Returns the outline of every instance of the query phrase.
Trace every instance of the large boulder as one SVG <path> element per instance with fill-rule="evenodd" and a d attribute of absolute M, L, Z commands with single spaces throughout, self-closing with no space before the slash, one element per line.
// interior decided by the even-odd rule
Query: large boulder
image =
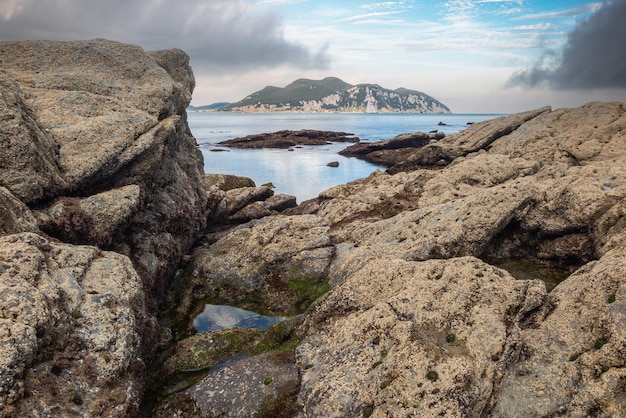
<path fill-rule="evenodd" d="M 326 287 L 328 270 L 334 253 L 334 248 L 326 226 L 318 216 L 286 216 L 278 215 L 249 222 L 221 234 L 195 250 L 184 300 L 179 302 L 177 309 L 181 311 L 192 309 L 195 298 L 212 300 L 224 304 L 238 305 L 250 309 L 276 315 L 291 315 L 302 312 Z"/>
<path fill-rule="evenodd" d="M 158 334 L 157 307 L 174 272 L 206 226 L 209 211 L 207 194 L 203 182 L 203 158 L 187 125 L 186 112 L 195 83 L 188 56 L 181 50 L 146 52 L 140 47 L 100 39 L 74 42 L 32 41 L 0 42 L 0 122 L 0 234 L 6 236 L 1 247 L 3 254 L 0 311 L 7 326 L 0 348 L 6 355 L 1 370 L 0 409 L 9 416 L 23 416 L 36 409 L 43 415 L 99 415 L 126 416 L 135 414 L 142 395 L 145 369 L 143 365 L 156 352 Z"/>
<path fill-rule="evenodd" d="M 1 77 L 5 94 L 0 105 L 7 108 L 6 123 L 1 123 L 0 133 L 11 144 L 0 151 L 0 184 L 28 205 L 35 204 L 50 216 L 42 218 L 47 232 L 66 240 L 69 235 L 62 233 L 74 208 L 80 208 L 90 229 L 69 241 L 102 245 L 130 256 L 145 282 L 147 290 L 158 292 L 206 222 L 206 193 L 204 189 L 202 156 L 187 126 L 185 109 L 190 100 L 194 82 L 187 55 L 179 50 L 146 53 L 139 47 L 100 39 L 74 42 L 30 41 L 0 43 L 0 58 L 3 63 Z M 111 224 L 109 209 L 95 210 L 93 197 L 90 211 L 85 209 L 91 196 L 104 196 L 115 191 L 132 190 L 132 204 L 116 211 Z"/>

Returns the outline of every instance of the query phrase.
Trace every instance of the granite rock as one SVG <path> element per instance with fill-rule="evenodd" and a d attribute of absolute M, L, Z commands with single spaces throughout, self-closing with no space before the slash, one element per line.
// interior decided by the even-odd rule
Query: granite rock
<path fill-rule="evenodd" d="M 23 233 L 0 237 L 0 320 L 2 324 L 0 335 L 0 416 L 28 416 L 37 410 L 43 416 L 97 415 L 128 416 L 136 413 L 143 384 L 144 364 L 140 356 L 142 335 L 146 324 L 144 293 L 141 280 L 127 257 L 111 252 L 104 252 L 94 247 L 55 243 L 33 233 Z"/>

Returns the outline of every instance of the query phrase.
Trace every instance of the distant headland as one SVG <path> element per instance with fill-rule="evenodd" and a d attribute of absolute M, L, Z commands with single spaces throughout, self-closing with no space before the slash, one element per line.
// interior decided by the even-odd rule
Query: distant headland
<path fill-rule="evenodd" d="M 351 85 L 336 77 L 327 77 L 321 80 L 299 79 L 282 88 L 272 86 L 268 86 L 247 96 L 242 100 L 235 103 L 220 102 L 209 105 L 189 108 L 190 111 L 222 111 L 245 112 L 335 112 L 358 113 L 450 113 L 450 109 L 446 105 L 429 95 L 419 91 L 400 88 L 393 90 L 384 88 L 377 84 L 363 84 Z"/>

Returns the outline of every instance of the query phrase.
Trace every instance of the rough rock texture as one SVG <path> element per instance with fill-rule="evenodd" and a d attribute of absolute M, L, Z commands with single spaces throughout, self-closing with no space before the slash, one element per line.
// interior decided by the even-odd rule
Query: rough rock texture
<path fill-rule="evenodd" d="M 1 104 L 10 108 L 0 131 L 4 143 L 0 153 L 0 183 L 26 204 L 33 204 L 57 215 L 78 218 L 71 210 L 91 204 L 84 198 L 133 186 L 132 204 L 123 210 L 102 206 L 101 210 L 83 211 L 86 219 L 78 222 L 99 230 L 87 232 L 97 240 L 82 239 L 72 240 L 84 243 L 109 244 L 111 248 L 131 256 L 149 291 L 162 286 L 165 279 L 186 252 L 206 220 L 206 196 L 202 180 L 203 171 L 201 154 L 187 127 L 185 110 L 190 100 L 194 82 L 187 55 L 179 50 L 146 53 L 141 48 L 104 40 L 71 42 L 31 41 L 1 43 L 2 77 L 7 92 Z M 77 198 L 81 201 L 64 201 L 64 211 L 58 206 L 59 198 Z M 56 229 L 63 230 L 67 222 L 63 219 Z M 124 234 L 117 234 L 119 225 L 125 225 Z M 50 233 L 56 228 L 45 228 Z"/>
<path fill-rule="evenodd" d="M 186 392 L 195 402 L 202 417 L 226 416 L 239 417 L 251 417 L 271 407 L 271 402 L 289 390 L 297 390 L 299 383 L 298 369 L 288 354 L 286 356 L 279 353 L 270 353 L 248 358 L 238 359 L 212 372 L 204 379 Z M 268 416 L 277 416 L 273 414 Z"/>
<path fill-rule="evenodd" d="M 6 188 L 0 187 L 0 236 L 14 233 L 25 232 L 38 232 L 37 222 L 33 214 L 25 204 L 10 193 Z"/>
<path fill-rule="evenodd" d="M 370 177 L 325 191 L 319 197 L 300 206 L 301 213 L 316 214 L 326 220 L 337 246 L 328 277 L 334 288 L 311 309 L 302 330 L 307 336 L 296 351 L 303 379 L 299 397 L 305 416 L 621 416 L 626 413 L 626 379 L 624 311 L 626 252 L 626 182 L 626 105 L 619 103 L 592 103 L 576 109 L 540 110 L 485 122 L 415 151 L 401 167 L 407 171 L 392 175 L 376 171 Z M 565 268 L 570 274 L 549 294 L 542 281 L 516 280 L 506 271 L 489 264 L 513 259 Z"/>
<path fill-rule="evenodd" d="M 186 123 L 186 109 L 195 83 L 188 56 L 180 49 L 147 53 L 138 47 L 105 40 L 69 42 L 36 41 L 0 42 L 0 231 L 10 245 L 0 245 L 7 258 L 0 269 L 0 313 L 9 328 L 2 327 L 3 339 L 0 345 L 3 355 L 0 416 L 23 416 L 36 410 L 42 416 L 132 416 L 138 407 L 144 384 L 144 362 L 155 352 L 158 329 L 157 303 L 174 271 L 206 225 L 209 211 L 207 194 L 204 187 L 202 155 Z M 68 243 L 100 247 L 72 246 Z"/>
<path fill-rule="evenodd" d="M 298 314 L 315 299 L 321 289 L 325 289 L 326 277 L 334 251 L 327 227 L 318 216 L 278 216 L 267 217 L 241 225 L 224 233 L 195 250 L 187 290 L 189 294 L 177 308 L 183 312 L 190 309 L 194 296 L 208 298 L 223 304 L 233 304 L 275 315 Z"/>
<path fill-rule="evenodd" d="M 128 258 L 113 252 L 104 252 L 94 247 L 54 243 L 31 232 L 0 237 L 0 323 L 0 416 L 31 416 L 37 411 L 40 416 L 126 416 L 136 413 L 143 382 L 143 362 L 140 356 L 141 340 L 146 324 L 143 289 L 141 281 Z"/>
<path fill-rule="evenodd" d="M 276 195 L 270 187 L 264 186 L 257 187 L 253 180 L 246 177 L 227 175 L 205 174 L 204 181 L 209 203 L 209 218 L 212 225 L 235 224 L 241 224 L 255 219 L 259 219 L 297 206 L 296 200 L 294 196 L 282 194 Z"/>
<path fill-rule="evenodd" d="M 351 133 L 327 131 L 308 130 L 290 131 L 289 130 L 276 132 L 251 135 L 220 142 L 220 145 L 237 148 L 288 148 L 300 145 L 325 145 L 331 142 L 358 142 L 360 138 L 354 137 Z"/>
<path fill-rule="evenodd" d="M 245 187 L 257 187 L 253 180 L 247 177 L 229 175 L 219 174 L 204 174 L 204 185 L 206 190 L 209 191 L 214 188 L 220 190 L 226 191 L 238 188 Z"/>
<path fill-rule="evenodd" d="M 387 416 L 463 416 L 624 416 L 626 412 L 626 329 L 624 325 L 626 284 L 626 105 L 619 103 L 592 103 L 576 109 L 541 109 L 475 124 L 462 132 L 418 148 L 403 148 L 403 159 L 386 172 L 376 171 L 366 178 L 326 190 L 316 198 L 279 214 L 208 235 L 190 265 L 187 295 L 182 306 L 191 306 L 193 299 L 205 297 L 266 312 L 285 312 L 287 295 L 279 290 L 298 282 L 290 272 L 295 263 L 329 284 L 314 295 L 330 290 L 301 314 L 304 321 L 294 332 L 299 342 L 295 359 L 301 378 L 297 391 L 297 409 L 289 414 L 302 417 Z M 224 391 L 250 385 L 245 362 L 221 371 L 185 392 L 200 416 L 209 416 L 224 406 L 214 388 L 229 382 Z M 540 268 L 553 277 L 550 286 L 535 278 Z M 238 403 L 222 412 L 235 414 L 242 405 Z M 246 389 L 254 401 L 258 385 Z"/>

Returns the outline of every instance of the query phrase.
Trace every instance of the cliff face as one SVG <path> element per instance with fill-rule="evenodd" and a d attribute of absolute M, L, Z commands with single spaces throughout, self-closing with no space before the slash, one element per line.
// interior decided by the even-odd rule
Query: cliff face
<path fill-rule="evenodd" d="M 207 220 L 202 156 L 187 126 L 185 110 L 190 101 L 195 81 L 185 53 L 179 50 L 145 52 L 141 48 L 104 40 L 72 42 L 29 41 L 0 43 L 0 140 L 0 230 L 1 234 L 0 275 L 1 313 L 0 416 L 24 416 L 30 409 L 51 415 L 108 413 L 123 416 L 136 410 L 143 383 L 143 360 L 155 350 L 158 330 L 156 310 L 158 296 Z"/>

